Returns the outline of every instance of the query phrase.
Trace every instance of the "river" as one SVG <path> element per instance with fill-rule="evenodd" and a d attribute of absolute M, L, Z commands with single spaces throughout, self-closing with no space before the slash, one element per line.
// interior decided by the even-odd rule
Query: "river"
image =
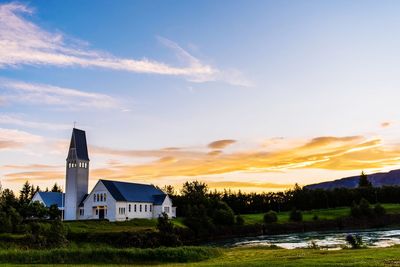
<path fill-rule="evenodd" d="M 348 234 L 357 235 L 361 236 L 364 244 L 368 247 L 387 247 L 400 244 L 400 230 L 396 229 L 369 229 L 369 230 L 334 232 L 314 232 L 280 235 L 268 235 L 255 237 L 237 238 L 215 244 L 227 247 L 256 246 L 268 246 L 275 245 L 279 247 L 287 249 L 306 248 L 310 247 L 312 242 L 320 248 L 329 250 L 340 249 L 347 245 L 345 239 Z"/>

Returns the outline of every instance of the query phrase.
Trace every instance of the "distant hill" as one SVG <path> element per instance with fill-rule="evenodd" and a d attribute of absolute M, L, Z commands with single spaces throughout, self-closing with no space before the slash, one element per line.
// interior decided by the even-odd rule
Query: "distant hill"
<path fill-rule="evenodd" d="M 386 173 L 377 173 L 368 175 L 368 179 L 374 187 L 389 186 L 400 186 L 400 170 L 393 170 Z M 305 186 L 305 188 L 310 189 L 331 189 L 344 187 L 345 188 L 354 188 L 358 187 L 358 183 L 359 181 L 360 175 L 357 176 L 353 176 L 332 181 L 324 182 Z"/>

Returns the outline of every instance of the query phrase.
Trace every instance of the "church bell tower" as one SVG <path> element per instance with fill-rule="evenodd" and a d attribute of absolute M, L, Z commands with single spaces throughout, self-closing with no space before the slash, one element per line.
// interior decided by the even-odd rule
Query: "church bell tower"
<path fill-rule="evenodd" d="M 88 192 L 89 164 L 88 152 L 85 131 L 79 129 L 73 128 L 69 149 L 68 156 L 66 160 L 66 183 L 64 220 L 76 220 L 78 216 L 79 205 L 80 203 Z"/>

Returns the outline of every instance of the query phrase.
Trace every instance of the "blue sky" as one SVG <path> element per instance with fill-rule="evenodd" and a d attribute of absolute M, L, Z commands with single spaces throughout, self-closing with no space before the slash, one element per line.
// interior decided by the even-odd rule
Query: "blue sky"
<path fill-rule="evenodd" d="M 100 178 L 178 185 L 189 179 L 201 179 L 209 183 L 211 187 L 250 190 L 281 190 L 298 183 L 305 184 L 358 174 L 364 169 L 369 172 L 399 168 L 398 116 L 400 40 L 400 4 L 395 1 L 203 1 L 87 1 L 74 2 L 22 1 L 16 2 L 0 1 L 0 177 L 3 186 L 17 188 L 26 179 L 45 187 L 55 181 L 63 183 L 66 151 L 73 121 L 77 121 L 77 127 L 85 129 L 89 138 L 91 159 L 91 184 Z"/>

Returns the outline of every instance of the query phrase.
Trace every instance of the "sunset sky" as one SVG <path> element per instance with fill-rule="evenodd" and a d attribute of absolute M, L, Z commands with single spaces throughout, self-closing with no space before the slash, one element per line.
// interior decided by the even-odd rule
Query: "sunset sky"
<path fill-rule="evenodd" d="M 26 179 L 43 188 L 57 182 L 64 186 L 65 160 L 74 120 L 77 127 L 86 131 L 91 162 L 90 187 L 99 179 L 108 179 L 178 186 L 188 180 L 203 180 L 212 188 L 251 191 L 275 191 L 290 188 L 296 183 L 303 185 L 359 174 L 363 170 L 369 173 L 400 168 L 400 2 L 395 1 L 114 1 L 0 1 L 0 179 L 2 186 L 18 190 Z"/>

